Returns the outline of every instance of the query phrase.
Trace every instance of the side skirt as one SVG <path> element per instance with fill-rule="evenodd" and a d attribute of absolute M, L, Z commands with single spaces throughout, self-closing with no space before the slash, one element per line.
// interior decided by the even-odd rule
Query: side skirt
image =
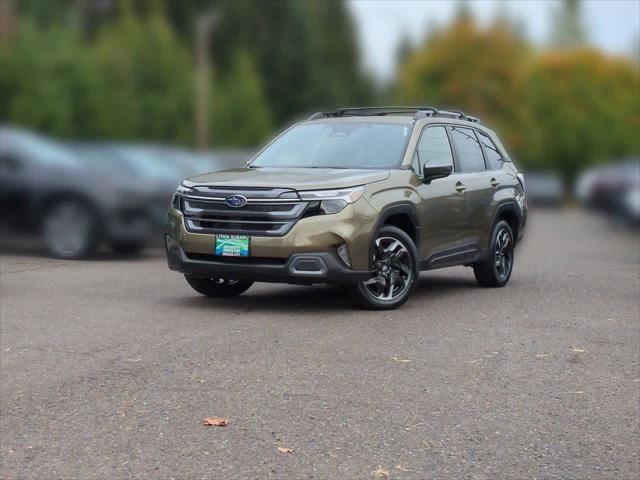
<path fill-rule="evenodd" d="M 422 271 L 463 265 L 468 266 L 486 257 L 487 253 L 481 249 L 477 243 L 472 243 L 436 252 L 426 259 L 420 262 L 420 270 Z"/>

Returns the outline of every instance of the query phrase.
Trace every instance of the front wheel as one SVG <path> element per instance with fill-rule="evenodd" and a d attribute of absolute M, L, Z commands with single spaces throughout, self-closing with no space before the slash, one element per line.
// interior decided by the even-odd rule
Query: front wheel
<path fill-rule="evenodd" d="M 203 295 L 214 298 L 228 298 L 238 296 L 247 290 L 252 286 L 253 282 L 249 281 L 243 281 L 218 278 L 209 278 L 195 277 L 191 275 L 185 275 L 185 278 L 188 283 L 194 290 Z"/>
<path fill-rule="evenodd" d="M 379 230 L 374 239 L 373 246 L 372 264 L 374 271 L 371 278 L 358 283 L 355 290 L 357 300 L 363 308 L 377 310 L 385 310 L 397 308 L 407 301 L 416 285 L 419 274 L 417 250 L 413 241 L 404 231 L 392 226 L 385 226 Z"/>
<path fill-rule="evenodd" d="M 497 222 L 492 231 L 490 250 L 489 256 L 484 260 L 478 263 L 473 266 L 476 279 L 479 284 L 484 287 L 503 287 L 508 281 L 512 272 L 514 260 L 514 250 L 515 242 L 511 228 L 506 221 L 501 220 Z"/>

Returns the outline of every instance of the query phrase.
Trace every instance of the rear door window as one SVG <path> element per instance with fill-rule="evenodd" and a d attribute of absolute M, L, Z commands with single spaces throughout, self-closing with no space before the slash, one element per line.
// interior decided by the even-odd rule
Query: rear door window
<path fill-rule="evenodd" d="M 455 150 L 458 165 L 461 172 L 470 172 L 485 171 L 485 165 L 483 153 L 479 141 L 475 134 L 473 129 L 455 126 L 451 127 L 451 135 Z"/>
<path fill-rule="evenodd" d="M 503 157 L 502 155 L 489 136 L 483 132 L 478 130 L 476 132 L 483 148 L 489 169 L 493 170 L 497 170 L 502 168 L 503 162 Z"/>

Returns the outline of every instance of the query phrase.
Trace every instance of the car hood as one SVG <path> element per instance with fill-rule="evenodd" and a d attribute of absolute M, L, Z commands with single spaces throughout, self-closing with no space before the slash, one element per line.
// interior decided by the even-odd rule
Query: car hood
<path fill-rule="evenodd" d="M 389 177 L 389 171 L 385 170 L 324 169 L 316 168 L 239 168 L 209 173 L 191 177 L 184 181 L 184 185 L 189 186 L 201 185 L 206 186 L 231 187 L 235 186 L 242 187 L 256 187 L 289 188 L 297 190 L 330 189 L 362 185 L 384 180 Z"/>

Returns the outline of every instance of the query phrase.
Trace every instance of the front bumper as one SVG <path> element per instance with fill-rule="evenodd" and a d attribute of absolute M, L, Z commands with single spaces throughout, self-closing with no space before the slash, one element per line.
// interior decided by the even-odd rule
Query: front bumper
<path fill-rule="evenodd" d="M 187 274 L 245 280 L 281 283 L 306 284 L 319 283 L 354 283 L 370 277 L 368 250 L 371 232 L 375 227 L 377 213 L 366 200 L 362 199 L 336 214 L 312 216 L 298 220 L 288 233 L 282 236 L 251 236 L 250 257 L 222 257 L 214 255 L 215 235 L 190 232 L 186 229 L 182 212 L 173 208 L 169 209 L 167 229 L 165 239 L 169 268 Z M 346 244 L 352 268 L 344 264 L 337 254 L 337 247 Z"/>
<path fill-rule="evenodd" d="M 371 277 L 371 271 L 355 271 L 345 267 L 333 252 L 304 253 L 292 254 L 287 260 L 252 257 L 221 257 L 210 254 L 186 253 L 168 234 L 165 238 L 165 243 L 169 268 L 182 273 L 198 276 L 227 278 L 227 279 L 296 284 L 331 283 L 337 284 L 354 283 Z"/>

